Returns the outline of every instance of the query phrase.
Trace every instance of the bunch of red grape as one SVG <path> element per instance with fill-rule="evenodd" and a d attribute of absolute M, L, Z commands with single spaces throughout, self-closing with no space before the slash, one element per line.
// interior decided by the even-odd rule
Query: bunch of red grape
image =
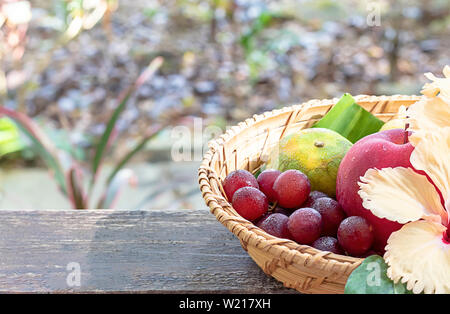
<path fill-rule="evenodd" d="M 372 227 L 363 217 L 355 216 L 347 217 L 339 204 L 336 200 L 319 191 L 311 191 L 311 185 L 307 176 L 299 170 L 288 170 L 284 172 L 269 169 L 261 172 L 257 178 L 247 170 L 237 170 L 230 173 L 223 182 L 224 191 L 236 212 L 244 218 L 254 223 L 266 232 L 276 237 L 294 240 L 300 244 L 310 245 L 320 250 L 360 257 L 367 256 L 371 249 L 374 237 Z"/>

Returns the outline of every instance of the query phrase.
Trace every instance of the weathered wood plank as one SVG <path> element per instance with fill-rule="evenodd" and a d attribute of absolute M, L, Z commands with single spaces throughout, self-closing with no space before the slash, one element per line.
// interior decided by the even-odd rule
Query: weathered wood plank
<path fill-rule="evenodd" d="M 0 215 L 0 292 L 75 292 L 113 291 L 136 292 L 194 292 L 198 293 L 215 292 L 246 293 L 290 293 L 294 290 L 283 288 L 281 284 L 263 273 L 240 246 L 239 241 L 206 210 L 148 210 L 134 211 L 100 210 L 79 211 L 71 210 L 3 210 Z M 67 279 L 74 269 L 67 270 L 67 265 L 72 262 L 80 264 L 80 286 L 69 287 Z"/>

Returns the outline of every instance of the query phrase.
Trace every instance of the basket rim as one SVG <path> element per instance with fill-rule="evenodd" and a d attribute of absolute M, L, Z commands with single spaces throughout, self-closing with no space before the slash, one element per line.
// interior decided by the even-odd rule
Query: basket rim
<path fill-rule="evenodd" d="M 339 98 L 333 98 L 329 99 L 312 99 L 306 102 L 283 107 L 283 108 L 265 112 L 261 114 L 256 114 L 232 127 L 217 138 L 212 140 L 208 144 L 208 150 L 205 154 L 198 170 L 198 181 L 205 203 L 220 222 L 239 238 L 244 249 L 247 250 L 247 245 L 252 245 L 258 248 L 269 252 L 276 256 L 283 257 L 289 264 L 298 261 L 308 264 L 310 262 L 322 262 L 322 264 L 332 264 L 332 267 L 337 267 L 342 275 L 348 276 L 364 259 L 350 256 L 336 254 L 316 249 L 308 245 L 301 245 L 292 240 L 282 239 L 272 236 L 237 214 L 233 215 L 225 211 L 223 206 L 230 208 L 232 212 L 234 211 L 230 203 L 221 195 L 216 194 L 211 187 L 211 180 L 214 179 L 220 184 L 220 180 L 210 165 L 215 154 L 219 152 L 227 142 L 234 137 L 239 135 L 245 129 L 251 127 L 258 122 L 272 116 L 291 111 L 301 111 L 315 106 L 332 105 L 336 104 Z M 401 101 L 416 102 L 424 96 L 414 95 L 396 95 L 388 96 L 360 95 L 353 96 L 356 102 L 373 102 L 377 103 L 384 102 L 383 107 L 393 101 Z"/>

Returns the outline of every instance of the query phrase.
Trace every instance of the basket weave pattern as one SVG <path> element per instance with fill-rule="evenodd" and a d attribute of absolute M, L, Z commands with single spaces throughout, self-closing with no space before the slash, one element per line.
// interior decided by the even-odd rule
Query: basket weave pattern
<path fill-rule="evenodd" d="M 252 172 L 258 169 L 265 157 L 285 134 L 311 126 L 330 110 L 339 99 L 312 100 L 303 104 L 291 106 L 254 116 L 233 127 L 217 139 L 209 142 L 209 148 L 204 157 L 198 173 L 200 189 L 207 205 L 218 220 L 239 238 L 242 246 L 265 273 L 272 276 L 283 283 L 287 287 L 292 288 L 304 293 L 343 293 L 346 281 L 351 272 L 361 263 L 363 259 L 320 251 L 309 246 L 297 244 L 296 242 L 271 236 L 242 217 L 234 210 L 223 192 L 222 183 L 225 177 L 231 172 L 237 169 L 245 169 Z M 384 121 L 392 119 L 402 105 L 407 107 L 420 99 L 420 96 L 374 96 L 360 95 L 354 97 L 357 103 Z"/>

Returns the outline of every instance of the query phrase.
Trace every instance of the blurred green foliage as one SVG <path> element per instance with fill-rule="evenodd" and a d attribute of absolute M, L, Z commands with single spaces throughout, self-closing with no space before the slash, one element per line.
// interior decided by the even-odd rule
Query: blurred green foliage
<path fill-rule="evenodd" d="M 73 158 L 79 161 L 86 161 L 86 152 L 82 147 L 72 144 L 72 140 L 70 136 L 70 132 L 64 129 L 45 128 L 43 129 L 53 143 L 57 149 L 61 150 L 69 154 Z"/>
<path fill-rule="evenodd" d="M 25 145 L 20 136 L 20 131 L 16 125 L 11 119 L 7 118 L 0 118 L 0 158 L 6 155 L 13 153 L 18 152 L 24 149 Z"/>
<path fill-rule="evenodd" d="M 441 52 L 450 25 L 449 0 L 412 1 L 302 0 L 269 1 L 257 0 L 153 0 L 134 2 L 114 0 L 30 0 L 35 25 L 28 25 L 33 35 L 28 42 L 35 42 L 34 50 L 28 53 L 28 61 L 21 67 L 5 66 L 5 72 L 26 72 L 24 81 L 8 92 L 5 98 L 13 104 L 9 107 L 53 123 L 45 131 L 59 149 L 65 150 L 76 159 L 86 160 L 86 147 L 73 149 L 68 140 L 72 126 L 78 130 L 97 130 L 106 123 L 100 111 L 95 108 L 100 102 L 95 95 L 98 89 L 107 104 L 111 99 L 112 91 L 123 87 L 146 61 L 161 54 L 166 61 L 158 76 L 155 85 L 147 84 L 138 96 L 127 121 L 132 137 L 139 134 L 136 125 L 146 125 L 145 118 L 158 119 L 153 113 L 178 106 L 189 108 L 199 116 L 222 115 L 225 121 L 238 121 L 252 114 L 290 103 L 312 98 L 336 97 L 345 92 L 374 94 L 417 93 L 420 72 L 435 70 L 436 64 L 449 58 Z M 366 18 L 372 3 L 379 5 L 382 23 L 381 27 L 368 27 Z M 70 109 L 61 109 L 59 100 L 63 97 L 73 104 Z M 109 15 L 119 3 L 121 10 L 111 24 Z M 89 135 L 86 141 L 94 146 L 99 133 Z M 90 118 L 90 125 L 79 126 L 81 116 Z M 109 38 L 104 24 L 112 26 L 114 36 Z M 98 24 L 91 32 L 77 38 L 80 33 Z M 78 103 L 76 97 L 87 99 Z M 74 41 L 60 40 L 60 36 Z M 70 36 L 64 37 L 71 28 Z"/>
<path fill-rule="evenodd" d="M 241 36 L 239 41 L 244 51 L 247 64 L 249 66 L 250 78 L 254 81 L 259 78 L 259 73 L 274 66 L 274 62 L 270 56 L 272 50 L 270 45 L 265 44 L 259 47 L 258 42 L 259 36 L 262 31 L 270 26 L 278 15 L 277 13 L 265 10 L 261 12 L 257 18 L 253 22 L 250 28 Z"/>
<path fill-rule="evenodd" d="M 103 208 L 112 208 L 122 187 L 128 184 L 134 185 L 136 181 L 135 174 L 129 169 L 124 168 L 129 161 L 140 151 L 144 148 L 146 143 L 155 137 L 165 126 L 161 124 L 150 127 L 147 133 L 142 135 L 140 142 L 136 145 L 115 165 L 103 187 L 104 191 L 96 206 L 93 204 L 92 195 L 94 186 L 98 184 L 98 175 L 101 170 L 106 154 L 108 154 L 117 135 L 117 129 L 116 125 L 119 117 L 123 112 L 131 95 L 137 91 L 161 66 L 163 62 L 163 57 L 157 57 L 150 63 L 130 87 L 119 96 L 117 106 L 114 110 L 100 139 L 95 147 L 95 154 L 93 160 L 89 160 L 89 182 L 86 190 L 83 178 L 86 170 L 82 167 L 80 162 L 84 157 L 77 147 L 72 146 L 68 133 L 62 132 L 52 132 L 48 133 L 32 119 L 23 113 L 0 106 L 0 116 L 8 117 L 0 119 L 0 151 L 10 153 L 22 149 L 18 145 L 20 137 L 19 129 L 34 146 L 35 150 L 44 161 L 51 172 L 60 190 L 71 202 L 74 209 Z M 13 119 L 14 123 L 9 119 Z"/>

